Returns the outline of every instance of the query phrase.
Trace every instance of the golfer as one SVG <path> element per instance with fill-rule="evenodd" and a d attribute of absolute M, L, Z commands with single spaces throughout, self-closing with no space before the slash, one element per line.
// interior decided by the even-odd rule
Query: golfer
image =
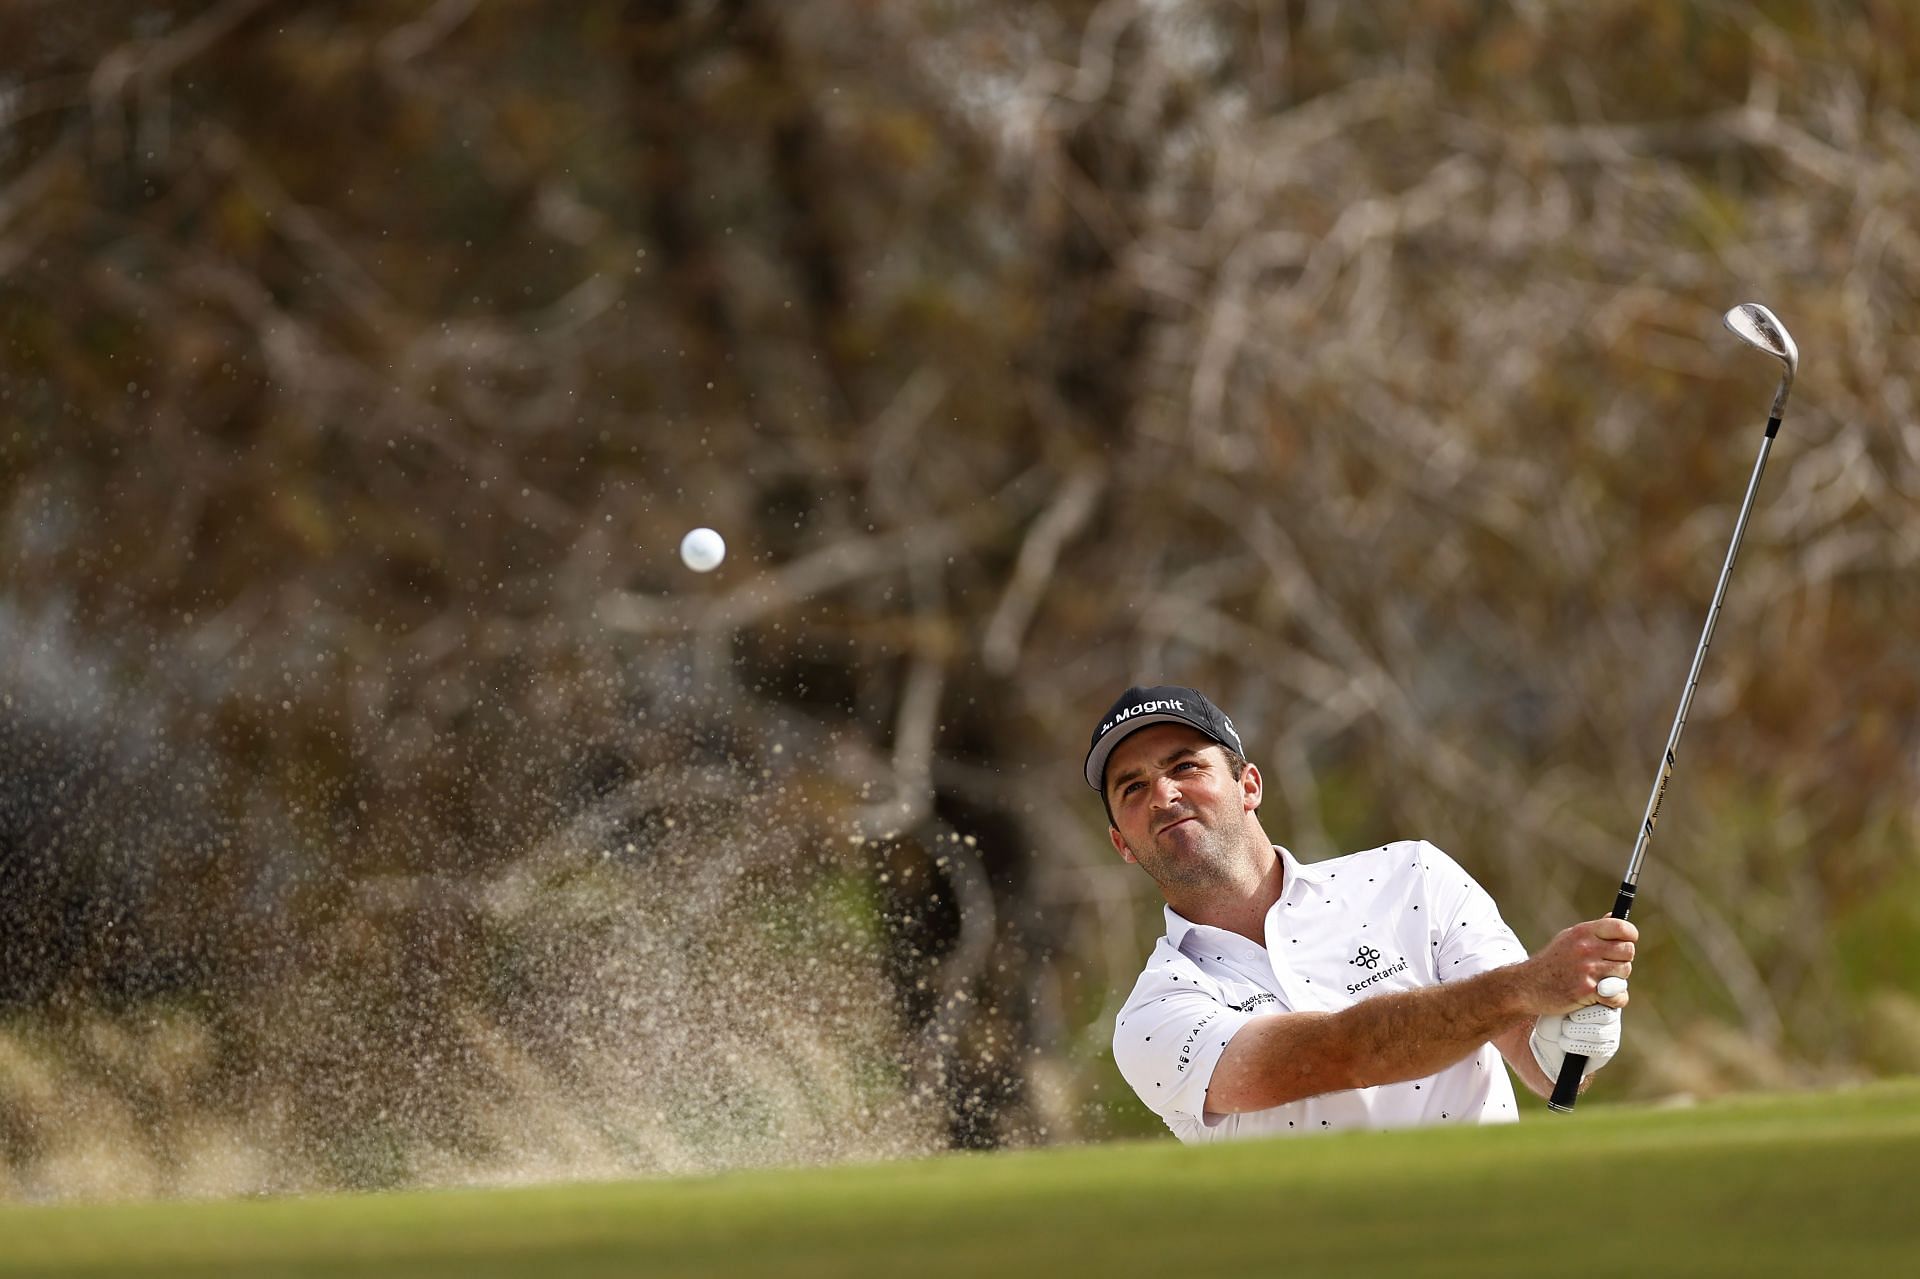
<path fill-rule="evenodd" d="M 1099 722 L 1086 759 L 1085 778 L 1104 798 L 1113 848 L 1152 877 L 1164 897 L 1166 928 L 1117 1019 L 1113 1047 L 1118 1068 L 1140 1097 L 1183 1140 L 1517 1119 L 1515 1096 L 1501 1059 L 1536 1093 L 1548 1097 L 1566 1051 L 1586 1054 L 1589 1075 L 1617 1051 L 1626 993 L 1600 999 L 1599 980 L 1630 975 L 1637 929 L 1629 921 L 1607 918 L 1571 926 L 1530 958 L 1485 891 L 1449 856 L 1425 841 L 1405 841 L 1305 866 L 1269 839 L 1258 819 L 1263 783 L 1227 716 L 1191 687 L 1130 687 Z"/>

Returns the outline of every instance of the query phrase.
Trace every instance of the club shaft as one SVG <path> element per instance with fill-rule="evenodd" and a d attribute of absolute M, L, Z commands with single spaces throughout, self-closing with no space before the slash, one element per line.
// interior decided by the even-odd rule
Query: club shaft
<path fill-rule="evenodd" d="M 1778 395 L 1739 511 L 1728 550 L 1714 593 L 1625 875 L 1619 887 L 1611 916 L 1625 920 L 1630 913 L 1645 852 L 1650 843 L 1676 760 L 1677 748 L 1731 575 L 1771 449 L 1779 428 L 1786 381 Z M 1564 1058 L 1548 1104 L 1551 1109 L 1564 1112 L 1573 1110 L 1585 1070 L 1586 1056 L 1569 1052 Z"/>
<path fill-rule="evenodd" d="M 1778 418 L 1772 418 L 1761 446 L 1736 522 L 1731 542 L 1718 581 L 1676 714 L 1623 881 L 1628 886 L 1636 886 L 1646 849 L 1652 837 L 1676 759 L 1676 753 L 1712 636 L 1778 426 Z"/>

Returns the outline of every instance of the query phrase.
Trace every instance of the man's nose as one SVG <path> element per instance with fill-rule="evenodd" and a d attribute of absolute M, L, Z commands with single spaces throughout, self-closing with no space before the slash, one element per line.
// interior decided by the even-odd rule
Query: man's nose
<path fill-rule="evenodd" d="M 1156 779 L 1153 784 L 1152 793 L 1155 807 L 1160 808 L 1171 807 L 1181 797 L 1177 782 L 1170 774 Z"/>

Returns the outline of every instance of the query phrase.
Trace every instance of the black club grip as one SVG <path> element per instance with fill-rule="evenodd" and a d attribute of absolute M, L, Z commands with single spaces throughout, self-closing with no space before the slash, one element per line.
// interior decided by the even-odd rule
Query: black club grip
<path fill-rule="evenodd" d="M 1548 1103 L 1550 1110 L 1566 1113 L 1574 1110 L 1587 1060 L 1585 1055 L 1568 1053 L 1565 1057 Z M 1611 916 L 1623 920 L 1628 917 L 1635 894 L 1635 886 L 1629 882 L 1623 882 L 1619 889 Z"/>
<path fill-rule="evenodd" d="M 1548 1103 L 1551 1110 L 1570 1113 L 1575 1107 L 1587 1059 L 1584 1055 L 1568 1053 L 1565 1057 Z"/>

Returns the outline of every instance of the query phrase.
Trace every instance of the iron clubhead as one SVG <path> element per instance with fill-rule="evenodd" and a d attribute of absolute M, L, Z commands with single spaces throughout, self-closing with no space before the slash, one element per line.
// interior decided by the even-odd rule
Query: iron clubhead
<path fill-rule="evenodd" d="M 1798 365 L 1798 347 L 1785 327 L 1766 306 L 1755 303 L 1742 303 L 1730 309 L 1723 318 L 1724 325 L 1746 343 L 1783 362 L 1785 371 L 1774 401 L 1772 417 L 1777 420 L 1782 414 Z"/>

